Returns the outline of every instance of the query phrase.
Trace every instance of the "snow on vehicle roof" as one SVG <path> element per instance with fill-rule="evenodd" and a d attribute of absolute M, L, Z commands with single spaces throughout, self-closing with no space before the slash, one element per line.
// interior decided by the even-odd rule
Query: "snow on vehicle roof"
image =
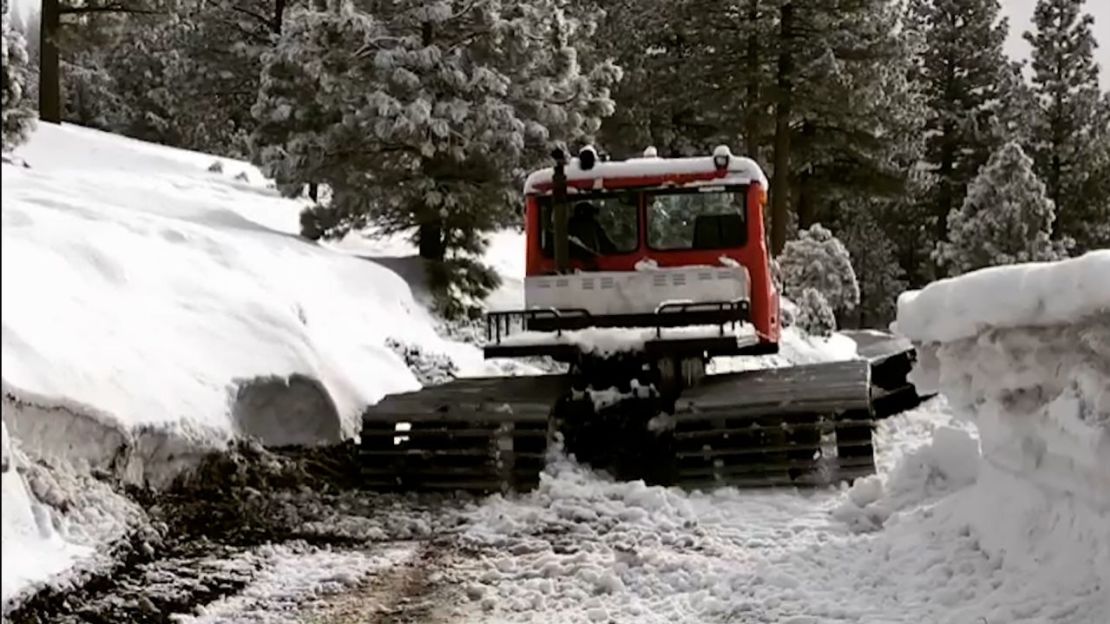
<path fill-rule="evenodd" d="M 746 184 L 757 182 L 765 189 L 769 188 L 767 179 L 759 165 L 752 159 L 732 155 L 726 146 L 719 146 L 712 156 L 669 158 L 647 156 L 618 161 L 597 161 L 590 169 L 582 169 L 580 159 L 576 157 L 569 160 L 566 166 L 568 184 L 589 180 L 594 181 L 593 189 L 604 189 L 606 180 L 622 180 L 621 187 L 630 187 L 629 181 L 638 178 L 648 178 L 719 175 L 681 182 L 681 186 L 692 186 Z M 545 194 L 550 192 L 555 168 L 548 167 L 532 172 L 525 181 L 524 194 Z M 714 156 L 729 156 L 727 168 L 722 171 L 714 165 Z M 570 186 L 567 191 L 575 192 L 574 186 Z"/>

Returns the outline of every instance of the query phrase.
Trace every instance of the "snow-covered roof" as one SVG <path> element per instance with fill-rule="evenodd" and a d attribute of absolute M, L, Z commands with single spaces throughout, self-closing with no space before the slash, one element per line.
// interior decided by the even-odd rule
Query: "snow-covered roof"
<path fill-rule="evenodd" d="M 625 188 L 636 185 L 630 182 L 637 178 L 683 177 L 716 175 L 702 179 L 676 181 L 672 185 L 687 187 L 692 186 L 746 184 L 757 182 L 765 189 L 769 188 L 767 179 L 759 165 L 752 159 L 732 155 L 724 145 L 714 150 L 714 156 L 668 158 L 649 156 L 634 158 L 622 161 L 597 161 L 590 169 L 582 170 L 579 157 L 571 158 L 565 168 L 568 184 L 568 192 L 575 192 L 574 183 L 589 180 L 594 182 L 591 188 L 600 190 L 606 188 L 606 181 L 620 181 L 618 187 Z M 553 166 L 532 172 L 526 180 L 524 190 L 526 194 L 550 193 L 554 172 Z M 728 167 L 719 171 L 714 163 L 714 157 L 729 155 Z"/>

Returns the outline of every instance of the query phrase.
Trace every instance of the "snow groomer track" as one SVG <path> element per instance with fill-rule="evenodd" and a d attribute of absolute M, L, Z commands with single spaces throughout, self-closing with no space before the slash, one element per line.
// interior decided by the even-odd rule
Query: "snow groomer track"
<path fill-rule="evenodd" d="M 821 485 L 835 480 L 850 479 L 874 473 L 873 421 L 916 405 L 921 401 L 905 378 L 914 355 L 908 342 L 877 331 L 851 333 L 858 343 L 860 359 L 711 375 L 669 402 L 639 382 L 606 390 L 621 397 L 619 401 L 592 400 L 574 375 L 471 378 L 387 397 L 364 413 L 361 449 L 362 476 L 365 487 L 388 490 L 528 491 L 537 484 L 548 453 L 557 442 L 589 464 L 611 470 L 620 478 L 687 487 Z"/>

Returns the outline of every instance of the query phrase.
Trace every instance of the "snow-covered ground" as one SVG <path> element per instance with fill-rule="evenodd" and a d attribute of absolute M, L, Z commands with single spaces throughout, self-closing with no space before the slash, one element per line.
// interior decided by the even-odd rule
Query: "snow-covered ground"
<path fill-rule="evenodd" d="M 959 474 L 946 481 L 933 459 L 944 455 L 936 453 L 922 459 L 926 467 L 899 475 L 897 486 L 903 490 L 898 528 L 867 534 L 841 518 L 846 492 L 833 488 L 813 492 L 721 489 L 706 493 L 609 481 L 567 461 L 553 465 L 536 492 L 517 498 L 494 498 L 472 508 L 464 539 L 483 546 L 491 555 L 470 561 L 468 594 L 477 598 L 473 607 L 459 616 L 461 621 L 512 622 L 949 622 L 948 613 L 963 600 L 939 594 L 943 586 L 972 578 L 988 566 L 965 553 L 969 566 L 945 567 L 942 554 L 968 548 L 956 529 L 923 531 L 933 499 L 965 483 Z M 938 426 L 953 427 L 940 400 L 883 422 L 879 431 L 880 465 L 885 469 L 922 444 Z M 976 452 L 964 445 L 951 454 Z"/>
<path fill-rule="evenodd" d="M 450 357 L 463 375 L 492 372 L 477 348 L 440 338 L 432 315 L 414 299 L 406 280 L 385 266 L 295 238 L 301 203 L 280 198 L 252 166 L 236 161 L 153 145 L 76 127 L 40 124 L 31 141 L 15 152 L 29 167 L 3 164 L 2 211 L 2 364 L 6 458 L 9 435 L 25 455 L 57 464 L 56 470 L 79 475 L 100 469 L 132 482 L 164 482 L 199 454 L 239 434 L 256 436 L 270 444 L 334 442 L 355 433 L 361 408 L 389 393 L 419 388 L 418 380 L 386 339 Z M 4 476 L 4 599 L 25 583 L 57 570 L 98 540 L 67 546 L 59 512 L 39 504 L 20 478 L 35 462 L 18 460 Z M 28 549 L 42 551 L 42 567 L 15 566 Z"/>
<path fill-rule="evenodd" d="M 897 327 L 922 348 L 922 361 L 915 374 L 922 387 L 938 387 L 943 395 L 916 409 L 881 422 L 876 436 L 879 472 L 846 490 L 743 492 L 728 489 L 692 493 L 607 480 L 567 461 L 554 464 L 536 492 L 520 497 L 490 500 L 471 508 L 465 538 L 489 553 L 470 562 L 464 582 L 474 603 L 458 617 L 466 621 L 513 622 L 759 622 L 1102 623 L 1110 612 L 1110 368 L 1109 252 L 1097 252 L 1080 259 L 1047 265 L 994 269 L 938 283 L 901 299 Z"/>

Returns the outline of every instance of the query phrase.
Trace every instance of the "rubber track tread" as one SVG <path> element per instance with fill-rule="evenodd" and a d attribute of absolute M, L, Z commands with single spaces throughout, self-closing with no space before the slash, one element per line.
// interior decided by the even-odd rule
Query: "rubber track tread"
<path fill-rule="evenodd" d="M 487 492 L 525 490 L 535 486 L 542 470 L 549 437 L 550 413 L 558 399 L 570 390 L 569 380 L 560 374 L 530 377 L 467 378 L 413 392 L 389 396 L 363 413 L 363 432 L 360 451 L 363 485 L 375 489 L 414 490 L 466 490 Z"/>

